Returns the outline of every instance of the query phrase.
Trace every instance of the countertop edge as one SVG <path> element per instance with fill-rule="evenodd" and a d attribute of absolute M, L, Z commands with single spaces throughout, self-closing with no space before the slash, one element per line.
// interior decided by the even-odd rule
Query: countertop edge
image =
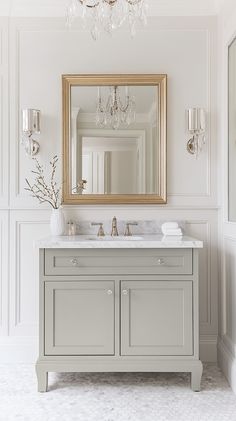
<path fill-rule="evenodd" d="M 194 238 L 185 236 L 178 240 L 169 239 L 165 237 L 159 236 L 153 239 L 154 235 L 150 240 L 150 236 L 146 236 L 146 238 L 144 234 L 143 239 L 139 240 L 134 240 L 130 239 L 129 241 L 120 240 L 116 238 L 115 240 L 107 240 L 94 238 L 90 239 L 85 239 L 89 236 L 80 236 L 70 237 L 66 236 L 58 237 L 50 237 L 45 239 L 39 240 L 34 242 L 34 247 L 38 249 L 61 249 L 65 248 L 74 249 L 139 249 L 148 248 L 146 249 L 155 248 L 196 248 L 198 249 L 203 248 L 203 242 Z"/>

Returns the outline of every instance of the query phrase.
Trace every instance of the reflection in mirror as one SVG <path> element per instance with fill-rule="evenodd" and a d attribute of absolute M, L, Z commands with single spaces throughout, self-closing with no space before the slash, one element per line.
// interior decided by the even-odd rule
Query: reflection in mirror
<path fill-rule="evenodd" d="M 159 91 L 157 86 L 72 86 L 71 91 L 71 150 L 72 178 L 71 193 L 77 195 L 106 194 L 158 194 L 159 182 L 159 163 L 157 157 L 159 145 L 159 129 L 157 120 L 159 101 Z"/>
<path fill-rule="evenodd" d="M 162 204 L 166 203 L 166 102 L 167 76 L 163 74 L 157 75 L 62 75 L 63 101 L 63 204 L 133 204 L 150 203 Z"/>
<path fill-rule="evenodd" d="M 102 87 L 98 86 L 98 93 L 96 109 L 96 125 L 99 127 L 111 126 L 114 129 L 118 129 L 121 124 L 127 126 L 135 122 L 136 112 L 136 103 L 135 96 L 132 95 L 128 86 L 125 87 L 125 94 L 123 100 L 121 93 L 122 87 L 117 86 L 113 86 L 109 87 L 109 91 L 106 95 L 106 91 L 102 96 Z M 108 88 L 104 87 L 103 91 Z"/>
<path fill-rule="evenodd" d="M 235 166 L 236 158 L 236 38 L 230 45 L 228 52 L 228 143 L 228 181 L 229 185 L 228 192 L 229 196 L 228 201 L 228 215 L 229 221 L 236 221 L 236 164 Z"/>

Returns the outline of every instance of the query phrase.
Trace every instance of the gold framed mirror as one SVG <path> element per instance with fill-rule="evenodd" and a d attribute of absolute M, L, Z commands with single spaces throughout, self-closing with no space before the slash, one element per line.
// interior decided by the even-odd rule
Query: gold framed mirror
<path fill-rule="evenodd" d="M 63 103 L 63 204 L 166 204 L 166 128 L 167 76 L 163 74 L 157 74 L 129 75 L 62 75 Z"/>

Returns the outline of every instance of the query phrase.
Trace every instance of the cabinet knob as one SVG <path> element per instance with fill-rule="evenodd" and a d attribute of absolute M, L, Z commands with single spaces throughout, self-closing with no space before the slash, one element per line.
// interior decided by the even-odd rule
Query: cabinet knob
<path fill-rule="evenodd" d="M 108 291 L 107 289 L 107 295 L 112 295 L 113 293 L 113 291 L 109 289 Z"/>
<path fill-rule="evenodd" d="M 124 295 L 128 295 L 128 290 L 122 290 L 122 294 Z"/>
<path fill-rule="evenodd" d="M 165 263 L 163 258 L 158 258 L 157 261 L 158 266 L 159 265 L 163 265 Z"/>
<path fill-rule="evenodd" d="M 69 261 L 71 262 L 73 266 L 77 266 L 78 264 L 78 259 L 74 258 Z"/>

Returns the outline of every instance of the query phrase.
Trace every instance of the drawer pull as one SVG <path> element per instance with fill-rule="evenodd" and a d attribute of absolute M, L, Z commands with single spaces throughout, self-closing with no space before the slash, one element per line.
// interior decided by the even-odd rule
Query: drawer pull
<path fill-rule="evenodd" d="M 160 266 L 165 264 L 165 262 L 163 258 L 158 258 L 157 262 L 158 266 L 159 264 Z"/>
<path fill-rule="evenodd" d="M 77 266 L 78 264 L 78 259 L 74 258 L 69 261 L 71 262 L 73 266 Z"/>
<path fill-rule="evenodd" d="M 108 291 L 107 289 L 107 295 L 112 295 L 113 293 L 113 291 L 109 289 Z"/>
<path fill-rule="evenodd" d="M 122 290 L 122 294 L 124 295 L 128 295 L 128 290 Z"/>

